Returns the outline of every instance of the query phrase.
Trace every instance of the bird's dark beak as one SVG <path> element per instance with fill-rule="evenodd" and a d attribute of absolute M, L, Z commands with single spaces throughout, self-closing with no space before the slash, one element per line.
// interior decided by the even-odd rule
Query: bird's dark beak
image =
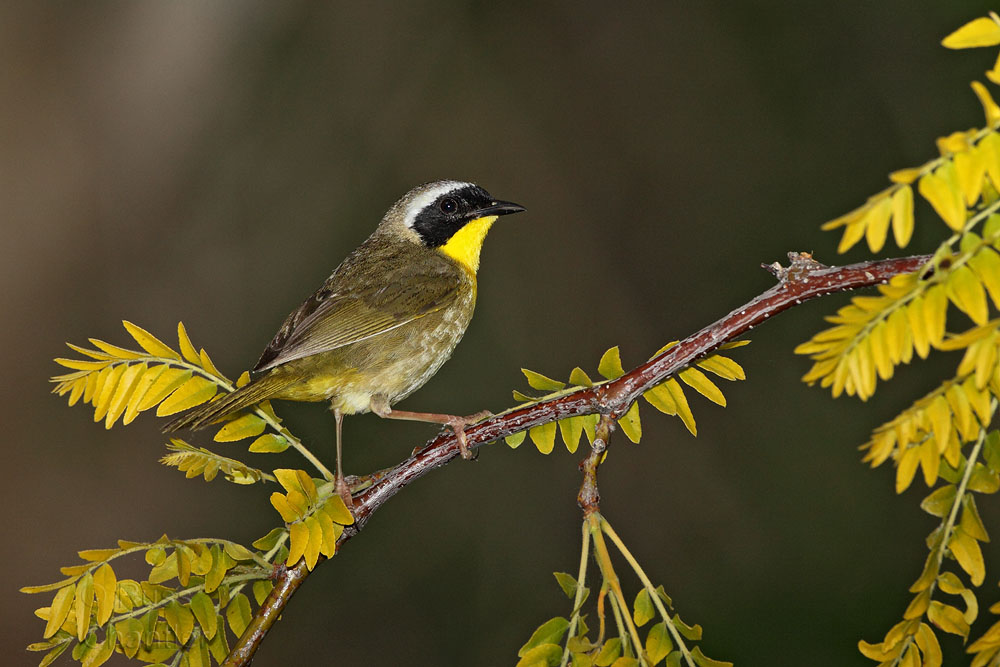
<path fill-rule="evenodd" d="M 523 206 L 512 202 L 500 201 L 494 201 L 489 205 L 473 212 L 472 217 L 475 219 L 492 216 L 500 216 L 522 212 L 526 210 Z"/>

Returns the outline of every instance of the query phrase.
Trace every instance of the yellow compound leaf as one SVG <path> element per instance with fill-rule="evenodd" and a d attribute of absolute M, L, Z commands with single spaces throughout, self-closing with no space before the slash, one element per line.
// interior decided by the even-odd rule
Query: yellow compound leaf
<path fill-rule="evenodd" d="M 980 17 L 967 23 L 944 38 L 941 43 L 945 48 L 958 49 L 992 46 L 1000 44 L 1000 25 L 990 18 Z"/>
<path fill-rule="evenodd" d="M 186 329 L 183 322 L 178 322 L 178 335 L 179 347 L 185 360 L 196 365 L 200 365 L 201 361 L 198 353 L 187 333 Z"/>
<path fill-rule="evenodd" d="M 962 194 L 958 186 L 953 164 L 948 162 L 933 173 L 925 174 L 920 180 L 918 186 L 919 192 L 932 206 L 949 228 L 956 231 L 962 228 L 966 219 L 966 210 Z"/>
<path fill-rule="evenodd" d="M 242 593 L 238 593 L 229 604 L 226 610 L 226 617 L 232 631 L 236 637 L 240 637 L 243 633 L 250 622 L 251 618 L 251 609 L 249 600 L 246 595 Z"/>
<path fill-rule="evenodd" d="M 721 406 L 726 407 L 726 400 L 724 396 L 717 386 L 700 371 L 695 368 L 687 368 L 678 374 L 681 380 L 709 400 Z"/>
<path fill-rule="evenodd" d="M 944 631 L 964 637 L 967 637 L 970 629 L 968 624 L 964 619 L 963 614 L 955 607 L 941 603 L 940 601 L 935 600 L 930 603 L 927 614 L 929 620 L 936 626 Z"/>
<path fill-rule="evenodd" d="M 988 319 L 988 309 L 985 290 L 972 269 L 967 266 L 961 266 L 951 272 L 947 284 L 947 294 L 955 305 L 979 326 L 985 325 Z"/>
<path fill-rule="evenodd" d="M 265 420 L 253 413 L 248 413 L 226 423 L 215 435 L 213 439 L 218 442 L 232 442 L 260 435 L 265 429 L 267 425 Z"/>
<path fill-rule="evenodd" d="M 531 439 L 538 451 L 546 455 L 551 453 L 554 447 L 554 442 L 556 430 L 556 425 L 553 421 L 545 424 L 538 425 L 530 428 L 528 432 Z"/>
<path fill-rule="evenodd" d="M 49 610 L 49 615 L 45 629 L 43 633 L 43 638 L 47 639 L 55 635 L 65 621 L 72 607 L 76 591 L 76 587 L 73 583 L 63 588 L 59 589 L 54 598 Z"/>
<path fill-rule="evenodd" d="M 305 523 L 301 522 L 296 522 L 289 525 L 289 532 L 290 536 L 289 545 L 289 553 L 285 564 L 289 567 L 292 567 L 302 558 L 306 551 L 309 542 L 310 532 Z"/>
<path fill-rule="evenodd" d="M 551 392 L 561 390 L 566 386 L 565 383 L 555 380 L 536 372 L 522 367 L 521 371 L 525 376 L 528 382 L 529 386 L 537 390 Z"/>
<path fill-rule="evenodd" d="M 569 452 L 574 454 L 577 449 L 584 429 L 584 421 L 582 417 L 577 416 L 560 420 L 558 423 L 561 437 Z"/>
<path fill-rule="evenodd" d="M 954 161 L 956 176 L 964 197 L 965 204 L 970 207 L 977 202 L 981 194 L 986 174 L 986 163 L 981 153 L 975 147 L 969 150 L 955 154 Z"/>
<path fill-rule="evenodd" d="M 633 402 L 628 410 L 618 421 L 624 434 L 634 443 L 640 443 L 642 433 L 638 402 Z"/>
<path fill-rule="evenodd" d="M 909 243 L 914 229 L 913 196 L 912 189 L 908 184 L 897 190 L 891 199 L 892 225 L 894 238 L 898 247 L 903 248 Z"/>
<path fill-rule="evenodd" d="M 164 369 L 151 385 L 143 398 L 138 404 L 137 411 L 141 412 L 149 409 L 158 404 L 165 398 L 192 377 L 192 371 L 183 369 L 164 367 Z"/>
<path fill-rule="evenodd" d="M 92 575 L 88 572 L 81 577 L 76 586 L 76 595 L 74 601 L 74 610 L 76 614 L 77 634 L 77 640 L 83 642 L 89 632 L 90 626 L 91 614 L 94 602 L 94 584 Z"/>
<path fill-rule="evenodd" d="M 891 198 L 885 197 L 871 207 L 864 218 L 866 240 L 872 253 L 879 253 L 884 245 L 888 232 L 892 209 Z"/>
<path fill-rule="evenodd" d="M 598 371 L 602 376 L 609 380 L 613 380 L 624 375 L 624 370 L 622 365 L 618 346 L 614 346 L 606 351 L 599 362 Z"/>
<path fill-rule="evenodd" d="M 93 574 L 94 589 L 97 607 L 97 622 L 101 627 L 108 622 L 113 611 L 116 598 L 117 579 L 110 564 L 104 563 Z"/>
<path fill-rule="evenodd" d="M 155 357 L 166 358 L 176 360 L 180 360 L 180 356 L 168 346 L 143 328 L 136 325 L 124 319 L 122 322 L 127 331 L 146 352 Z"/>
<path fill-rule="evenodd" d="M 171 415 L 207 402 L 217 393 L 218 387 L 215 383 L 207 379 L 195 376 L 189 379 L 177 389 L 157 407 L 156 415 L 161 417 Z"/>
<path fill-rule="evenodd" d="M 977 541 L 960 528 L 955 528 L 947 547 L 955 557 L 962 569 L 968 574 L 973 585 L 978 586 L 983 583 L 985 576 L 985 566 L 981 550 Z"/>

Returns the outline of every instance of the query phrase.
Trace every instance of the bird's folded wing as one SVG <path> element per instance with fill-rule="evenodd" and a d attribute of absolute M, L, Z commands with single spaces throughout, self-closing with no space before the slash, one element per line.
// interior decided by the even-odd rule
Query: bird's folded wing
<path fill-rule="evenodd" d="M 372 285 L 346 293 L 320 291 L 305 301 L 297 310 L 290 314 L 259 360 L 253 371 L 264 371 L 289 361 L 337 349 L 390 331 L 429 314 L 441 310 L 454 302 L 459 278 L 452 272 L 402 270 L 384 276 L 379 285 Z"/>

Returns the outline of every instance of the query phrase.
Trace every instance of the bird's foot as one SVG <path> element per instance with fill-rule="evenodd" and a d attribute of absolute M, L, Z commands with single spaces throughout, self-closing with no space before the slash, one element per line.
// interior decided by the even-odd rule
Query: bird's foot
<path fill-rule="evenodd" d="M 353 517 L 353 508 L 352 489 L 343 476 L 338 476 L 335 483 L 335 489 L 337 493 L 341 498 Z"/>
<path fill-rule="evenodd" d="M 474 458 L 473 453 L 469 448 L 467 438 L 465 432 L 465 427 L 476 423 L 494 414 L 488 410 L 484 410 L 464 417 L 453 417 L 447 421 L 448 426 L 452 429 L 456 436 L 459 446 L 462 458 L 466 460 L 470 460 Z"/>

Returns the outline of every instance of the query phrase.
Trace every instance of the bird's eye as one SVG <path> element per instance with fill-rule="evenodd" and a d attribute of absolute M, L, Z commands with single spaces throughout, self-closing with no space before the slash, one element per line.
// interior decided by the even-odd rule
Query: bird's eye
<path fill-rule="evenodd" d="M 456 213 L 459 207 L 458 203 L 455 199 L 451 197 L 447 197 L 440 202 L 439 207 L 442 212 L 449 215 Z"/>

